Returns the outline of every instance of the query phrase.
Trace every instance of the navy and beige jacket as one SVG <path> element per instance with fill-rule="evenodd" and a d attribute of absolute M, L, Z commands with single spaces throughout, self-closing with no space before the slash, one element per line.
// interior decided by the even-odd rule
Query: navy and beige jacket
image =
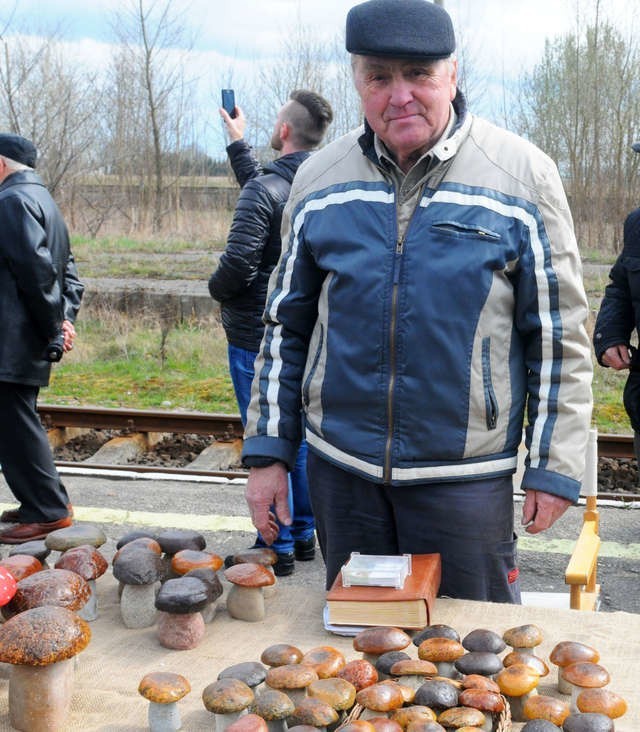
<path fill-rule="evenodd" d="M 271 279 L 265 315 L 266 327 L 257 364 L 242 455 L 273 457 L 293 466 L 299 440 L 304 436 L 310 449 L 328 461 L 375 482 L 394 485 L 487 478 L 513 473 L 524 427 L 528 453 L 523 486 L 576 500 L 580 489 L 591 410 L 591 364 L 589 340 L 584 327 L 587 307 L 571 216 L 556 166 L 540 150 L 518 137 L 461 111 L 455 131 L 432 150 L 433 163 L 426 169 L 411 216 L 405 216 L 394 179 L 385 172 L 368 126 L 345 136 L 319 151 L 298 169 L 283 217 L 283 253 Z"/>

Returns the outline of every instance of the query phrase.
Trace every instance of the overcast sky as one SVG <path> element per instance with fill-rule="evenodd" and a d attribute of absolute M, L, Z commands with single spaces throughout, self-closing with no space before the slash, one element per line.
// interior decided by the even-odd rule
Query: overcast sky
<path fill-rule="evenodd" d="M 192 34 L 195 49 L 203 54 L 200 65 L 209 77 L 212 90 L 228 79 L 232 82 L 254 72 L 260 62 L 272 59 L 282 47 L 283 39 L 296 27 L 313 28 L 318 37 L 330 41 L 343 34 L 347 11 L 361 0 L 172 0 L 172 11 L 181 12 L 181 22 Z M 444 5 L 452 16 L 458 39 L 468 51 L 476 77 L 496 80 L 515 79 L 541 59 L 545 40 L 574 30 L 578 14 L 585 18 L 592 14 L 598 0 L 445 0 Z M 109 20 L 114 10 L 130 5 L 131 0 L 0 0 L 0 30 L 11 20 L 9 27 L 31 32 L 58 30 L 62 37 L 73 42 L 84 56 L 98 61 L 113 37 Z M 600 0 L 601 11 L 625 32 L 634 32 L 640 17 L 640 0 Z M 165 0 L 155 0 L 158 5 L 163 5 Z"/>

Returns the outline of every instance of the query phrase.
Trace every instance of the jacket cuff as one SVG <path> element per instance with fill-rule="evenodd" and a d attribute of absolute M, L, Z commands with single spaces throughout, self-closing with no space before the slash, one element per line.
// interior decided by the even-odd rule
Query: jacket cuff
<path fill-rule="evenodd" d="M 525 470 L 521 486 L 522 490 L 530 489 L 548 493 L 571 501 L 574 505 L 578 503 L 581 487 L 581 483 L 577 480 L 555 472 L 539 468 L 532 468 L 530 467 Z"/>

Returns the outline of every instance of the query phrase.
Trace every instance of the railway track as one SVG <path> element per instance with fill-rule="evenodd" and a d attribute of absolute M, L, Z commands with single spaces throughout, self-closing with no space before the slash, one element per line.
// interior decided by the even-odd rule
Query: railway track
<path fill-rule="evenodd" d="M 221 469 L 215 467 L 217 453 L 227 460 L 229 449 L 239 463 L 239 452 L 243 431 L 239 416 L 213 413 L 185 412 L 46 405 L 41 403 L 37 409 L 54 445 L 59 445 L 85 431 L 104 430 L 119 433 L 108 442 L 116 442 L 121 448 L 123 444 L 133 444 L 143 451 L 154 443 L 154 435 L 199 435 L 211 437 L 210 461 L 214 467 L 205 467 L 207 460 L 197 460 L 185 467 L 177 467 L 140 464 L 129 461 L 124 463 L 100 462 L 100 452 L 82 463 L 93 469 L 105 471 L 127 470 L 142 474 L 161 471 L 168 474 L 223 477 L 231 479 L 245 477 L 247 472 L 238 467 Z M 632 435 L 602 434 L 598 436 L 598 455 L 600 459 L 628 461 L 634 457 Z M 618 491 L 599 495 L 620 500 L 638 499 L 638 493 Z M 80 462 L 60 460 L 55 463 L 62 467 L 78 467 Z M 102 454 L 110 452 L 102 446 Z"/>

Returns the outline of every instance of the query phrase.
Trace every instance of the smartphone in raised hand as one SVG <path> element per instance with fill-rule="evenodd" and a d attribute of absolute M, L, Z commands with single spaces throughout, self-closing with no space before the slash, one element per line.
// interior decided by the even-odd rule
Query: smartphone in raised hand
<path fill-rule="evenodd" d="M 235 95 L 233 89 L 221 89 L 222 101 L 222 106 L 232 119 L 236 117 L 235 104 Z"/>

